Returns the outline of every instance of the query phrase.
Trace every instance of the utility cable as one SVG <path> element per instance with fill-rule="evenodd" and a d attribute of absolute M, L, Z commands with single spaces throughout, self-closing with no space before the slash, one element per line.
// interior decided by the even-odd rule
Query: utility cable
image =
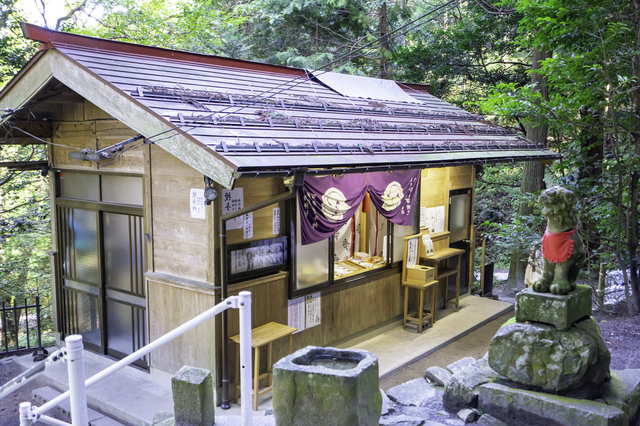
<path fill-rule="evenodd" d="M 428 23 L 457 6 L 461 0 L 450 0 L 450 1 L 426 13 L 393 31 L 353 51 L 343 55 L 336 59 L 312 71 L 305 71 L 305 74 L 294 78 L 287 81 L 253 96 L 255 98 L 267 96 L 276 96 L 285 91 L 307 82 L 309 74 L 315 74 L 328 67 L 331 67 L 346 58 L 353 60 L 365 55 L 364 53 L 354 56 L 352 54 L 361 51 L 377 43 L 376 47 L 381 46 L 381 40 L 386 43 L 400 36 L 405 35 L 419 27 Z M 182 134 L 186 133 L 198 127 L 192 125 L 184 129 L 180 129 L 181 126 L 161 132 L 146 139 L 147 143 L 154 143 Z M 216 118 L 223 119 L 230 115 L 238 112 L 258 102 L 254 101 L 242 106 L 230 106 L 202 117 L 204 119 L 210 118 L 231 109 L 236 109 Z M 406 31 L 399 34 L 394 34 L 422 19 L 448 6 L 452 6 L 431 19 L 418 24 Z M 164 134 L 175 131 L 176 133 L 160 139 L 152 140 L 155 138 Z M 283 86 L 286 86 L 271 95 L 270 92 Z M 308 77 L 306 79 L 291 85 L 290 84 L 304 77 Z M 330 71 L 324 71 L 323 74 Z"/>

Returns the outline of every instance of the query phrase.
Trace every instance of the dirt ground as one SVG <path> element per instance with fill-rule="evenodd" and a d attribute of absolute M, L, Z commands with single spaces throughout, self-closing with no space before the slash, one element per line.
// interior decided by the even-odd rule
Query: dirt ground
<path fill-rule="evenodd" d="M 0 400 L 0 426 L 19 426 L 19 404 L 23 402 L 31 402 L 31 391 L 47 385 L 38 379 L 34 379 L 20 388 Z M 0 362 L 0 384 L 3 384 L 15 377 L 21 372 L 14 363 L 4 363 Z"/>

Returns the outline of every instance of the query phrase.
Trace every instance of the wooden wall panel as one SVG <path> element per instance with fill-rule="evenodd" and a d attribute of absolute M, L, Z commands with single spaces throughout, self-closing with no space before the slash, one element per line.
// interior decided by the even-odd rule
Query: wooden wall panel
<path fill-rule="evenodd" d="M 122 141 L 136 135 L 134 131 L 89 102 L 82 102 L 61 104 L 52 126 L 52 142 L 59 145 L 53 145 L 52 152 L 53 166 L 59 168 L 89 170 L 97 170 L 95 163 L 78 160 L 71 160 L 67 157 L 70 152 L 86 148 L 98 150 Z M 143 156 L 143 149 L 136 149 L 122 155 L 117 163 L 102 167 L 100 171 L 113 172 L 144 173 Z"/>
<path fill-rule="evenodd" d="M 152 341 L 205 311 L 215 305 L 213 290 L 209 293 L 169 285 L 150 279 L 148 283 L 149 292 L 148 297 L 149 336 Z M 150 358 L 151 367 L 173 374 L 179 370 L 183 365 L 188 365 L 215 371 L 215 354 L 214 350 L 215 322 L 219 318 L 214 318 L 200 325 L 182 336 L 152 352 Z"/>
<path fill-rule="evenodd" d="M 450 190 L 460 189 L 473 188 L 474 182 L 474 167 L 471 165 L 466 165 L 464 166 L 454 167 L 450 168 Z"/>
<path fill-rule="evenodd" d="M 153 198 L 152 214 L 153 220 L 152 225 L 154 240 L 153 263 L 155 272 L 163 273 L 196 280 L 207 281 L 207 270 L 208 264 L 207 219 L 196 219 L 191 217 L 190 206 L 190 188 L 204 188 L 204 182 L 201 174 L 158 147 L 152 146 L 150 155 L 151 159 L 151 177 L 150 181 Z M 212 210 L 207 208 L 207 218 L 211 218 Z"/>
<path fill-rule="evenodd" d="M 326 346 L 388 320 L 401 317 L 403 310 L 404 295 L 400 281 L 400 269 L 393 269 L 361 281 L 321 291 L 321 324 L 293 335 L 293 351 L 309 345 Z M 284 324 L 288 323 L 288 300 L 287 296 L 288 282 L 288 273 L 280 273 L 271 278 L 264 278 L 233 286 L 229 290 L 229 295 L 236 295 L 243 290 L 252 292 L 252 329 L 272 321 Z M 273 345 L 273 363 L 287 354 L 287 339 L 282 339 Z M 238 311 L 229 311 L 229 337 L 238 333 Z M 231 344 L 230 349 L 230 360 L 233 364 L 230 370 L 231 381 L 235 371 L 235 356 L 236 344 Z M 263 361 L 262 369 L 266 367 L 266 357 L 262 357 Z"/>
<path fill-rule="evenodd" d="M 116 120 L 98 120 L 96 123 L 96 132 L 98 143 L 98 149 L 102 149 L 136 136 L 138 133 Z M 137 173 L 143 172 L 143 148 L 139 148 L 123 153 L 115 164 L 104 167 L 98 167 L 102 170 L 109 171 L 115 168 L 119 171 Z"/>
<path fill-rule="evenodd" d="M 95 128 L 95 123 L 91 121 L 87 122 L 78 121 L 80 122 L 63 122 L 53 123 L 52 128 L 52 142 L 57 145 L 52 146 L 53 156 L 53 166 L 59 168 L 93 170 L 97 169 L 92 162 L 86 162 L 79 160 L 73 160 L 69 159 L 69 152 L 74 152 L 86 148 L 96 149 L 97 146 Z"/>
<path fill-rule="evenodd" d="M 281 178 L 261 178 L 259 179 L 239 179 L 236 183 L 235 188 L 243 188 L 244 206 L 246 207 L 269 198 L 279 195 L 286 191 Z M 275 204 L 253 212 L 253 239 L 243 240 L 243 229 L 227 230 L 227 244 L 232 244 L 265 239 L 274 237 L 272 224 L 273 218 L 273 208 L 278 206 Z M 285 203 L 280 203 L 280 215 L 281 221 L 280 225 L 281 235 L 285 232 L 284 216 L 285 218 Z"/>

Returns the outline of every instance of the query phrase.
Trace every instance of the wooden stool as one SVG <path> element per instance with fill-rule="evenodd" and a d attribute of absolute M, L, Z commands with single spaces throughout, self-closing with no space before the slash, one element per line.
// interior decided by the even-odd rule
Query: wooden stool
<path fill-rule="evenodd" d="M 424 316 L 424 292 L 427 288 L 438 284 L 438 281 L 435 280 L 420 284 L 414 283 L 402 283 L 405 288 L 404 315 L 403 329 L 406 329 L 407 322 L 416 323 L 418 328 L 417 332 L 421 334 L 423 325 L 428 324 L 433 325 L 435 321 L 435 299 L 436 287 L 433 288 L 431 294 L 431 311 Z M 419 299 L 417 309 L 417 311 L 413 313 L 408 313 L 408 309 L 409 287 L 418 290 L 419 294 Z"/>
<path fill-rule="evenodd" d="M 272 343 L 277 340 L 288 335 L 288 354 L 292 353 L 292 334 L 298 329 L 274 322 L 271 322 L 253 329 L 252 330 L 252 347 L 254 353 L 253 390 L 253 410 L 256 411 L 258 407 L 258 398 L 268 392 L 272 390 Z M 230 340 L 238 344 L 236 352 L 236 389 L 234 398 L 234 402 L 237 403 L 240 389 L 240 352 L 239 348 L 240 338 L 239 334 L 230 338 Z M 267 370 L 264 374 L 259 374 L 260 360 L 260 348 L 265 345 L 268 345 L 267 354 Z M 266 377 L 267 379 L 267 387 L 259 391 L 259 380 Z"/>

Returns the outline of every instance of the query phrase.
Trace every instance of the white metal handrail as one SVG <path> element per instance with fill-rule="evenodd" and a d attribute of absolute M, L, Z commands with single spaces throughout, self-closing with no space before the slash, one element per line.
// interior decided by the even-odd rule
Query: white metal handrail
<path fill-rule="evenodd" d="M 84 369 L 82 335 L 76 335 L 68 336 L 65 340 L 67 346 L 61 352 L 63 361 L 67 362 L 69 378 L 69 390 L 39 407 L 34 407 L 28 402 L 20 403 L 20 426 L 30 426 L 32 422 L 39 420 L 55 426 L 88 426 L 86 395 L 86 388 L 94 384 L 181 335 L 229 308 L 239 309 L 240 347 L 241 403 L 241 426 L 252 426 L 251 383 L 252 374 L 251 351 L 251 293 L 247 291 L 241 291 L 238 296 L 231 296 L 217 305 L 152 342 L 88 379 L 84 381 Z M 71 407 L 71 424 L 43 415 L 49 410 L 70 397 Z"/>

